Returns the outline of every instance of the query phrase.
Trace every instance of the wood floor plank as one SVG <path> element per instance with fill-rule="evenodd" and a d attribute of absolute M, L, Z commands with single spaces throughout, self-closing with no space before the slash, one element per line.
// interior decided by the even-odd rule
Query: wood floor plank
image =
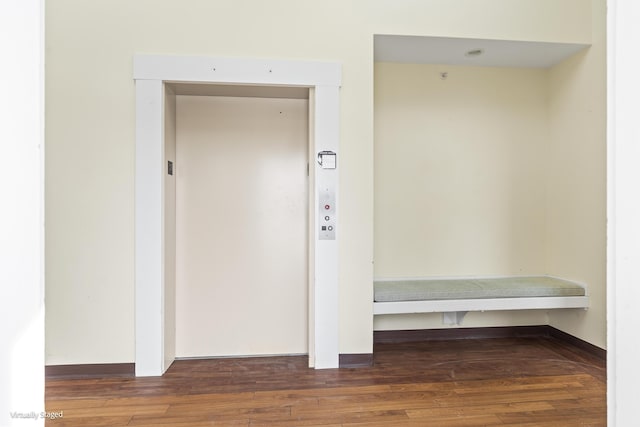
<path fill-rule="evenodd" d="M 283 420 L 281 421 L 275 422 L 251 421 L 249 425 L 252 427 L 343 427 L 343 423 L 335 423 L 330 420 Z"/>
<path fill-rule="evenodd" d="M 543 376 L 532 378 L 522 378 L 494 380 L 485 380 L 464 382 L 464 386 L 456 386 L 455 390 L 458 395 L 481 393 L 488 388 L 495 388 L 504 391 L 548 390 L 554 389 L 582 388 L 585 386 L 583 382 L 589 376 L 573 375 L 561 375 L 557 376 Z"/>
<path fill-rule="evenodd" d="M 104 416 L 133 416 L 143 414 L 160 415 L 164 415 L 169 407 L 169 405 L 163 404 L 159 405 L 149 405 L 127 406 L 88 408 L 82 408 L 64 409 L 64 419 L 73 418 L 99 417 Z"/>
<path fill-rule="evenodd" d="M 382 423 L 378 421 L 359 423 L 361 422 L 351 423 L 344 423 L 342 427 L 423 427 L 431 425 L 441 427 L 463 427 L 486 426 L 490 426 L 501 425 L 501 421 L 495 415 L 489 414 L 487 415 L 480 415 L 465 417 L 460 417 L 454 416 L 431 418 L 426 425 L 424 420 L 412 420 L 393 422 L 386 422 Z"/>
<path fill-rule="evenodd" d="M 269 424 L 272 426 L 301 426 L 322 424 L 339 425 L 350 423 L 357 423 L 376 422 L 381 423 L 402 422 L 406 422 L 408 419 L 404 411 L 392 411 L 380 410 L 366 411 L 341 412 L 326 411 L 316 414 L 292 414 L 292 416 L 286 419 L 274 420 L 267 422 L 264 420 L 252 420 L 252 423 L 260 422 L 265 425 Z"/>
<path fill-rule="evenodd" d="M 63 411 L 63 418 L 46 421 L 46 427 L 103 426 L 172 427 L 233 426 L 297 427 L 448 426 L 606 426 L 606 368 L 603 361 L 550 338 L 499 338 L 493 339 L 384 344 L 376 344 L 373 367 L 353 369 L 314 370 L 308 368 L 305 356 L 261 358 L 191 360 L 175 362 L 163 376 L 154 378 L 50 379 L 46 381 L 46 408 L 51 411 Z"/>
<path fill-rule="evenodd" d="M 104 406 L 108 407 L 119 406 L 144 405 L 151 404 L 169 404 L 173 405 L 184 404 L 194 404 L 209 403 L 211 400 L 211 394 L 205 394 L 196 395 L 190 394 L 183 394 L 182 395 L 150 396 L 114 398 L 106 400 Z M 216 395 L 216 402 L 233 402 L 244 401 L 248 399 L 253 399 L 255 393 L 251 392 L 245 392 L 241 393 L 225 393 Z"/>
<path fill-rule="evenodd" d="M 573 423 L 577 425 L 593 425 L 593 423 L 601 423 L 598 425 L 607 425 L 601 419 L 606 416 L 606 411 L 597 411 L 586 409 L 574 409 L 572 410 L 561 410 L 563 411 L 554 410 L 536 411 L 524 413 L 518 413 L 500 414 L 499 417 L 504 424 L 520 424 L 533 421 L 545 424 L 562 423 L 566 425 Z"/>
<path fill-rule="evenodd" d="M 375 409 L 389 411 L 399 410 L 420 409 L 441 406 L 440 402 L 448 397 L 444 395 L 435 395 L 415 394 L 409 395 L 404 393 L 400 395 L 368 396 L 354 396 L 344 397 L 338 396 L 331 398 L 324 398 L 319 401 L 319 407 L 326 412 L 334 410 L 337 411 L 348 412 L 360 410 L 371 410 Z"/>
<path fill-rule="evenodd" d="M 45 420 L 45 426 L 66 427 L 77 427 L 81 426 L 88 427 L 115 427 L 128 426 L 132 416 L 89 416 L 81 418 L 68 418 L 65 409 L 63 418 L 59 418 L 55 420 L 51 420 L 49 419 Z"/>
<path fill-rule="evenodd" d="M 559 410 L 568 410 L 576 408 L 603 408 L 606 404 L 606 397 L 604 396 L 590 397 L 582 397 L 578 399 L 564 400 L 554 401 L 549 403 L 556 409 Z"/>
<path fill-rule="evenodd" d="M 71 409 L 80 408 L 98 408 L 102 407 L 106 405 L 108 401 L 107 399 L 60 399 L 62 400 L 54 399 L 48 399 L 46 402 L 46 410 L 52 412 L 59 412 L 59 408 Z"/>
<path fill-rule="evenodd" d="M 519 413 L 524 413 L 534 411 L 551 410 L 555 409 L 549 402 L 526 402 L 524 403 L 508 403 L 489 405 L 450 407 L 440 407 L 424 409 L 412 409 L 406 411 L 409 418 L 414 419 L 429 419 L 433 417 L 451 416 L 453 415 L 461 417 L 480 415 L 490 413 L 494 414 Z"/>

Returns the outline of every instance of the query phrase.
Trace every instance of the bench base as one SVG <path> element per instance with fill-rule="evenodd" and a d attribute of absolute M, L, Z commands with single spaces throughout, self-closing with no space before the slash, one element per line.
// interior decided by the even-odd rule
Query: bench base
<path fill-rule="evenodd" d="M 460 325 L 467 312 L 472 311 L 526 310 L 531 309 L 550 309 L 577 308 L 588 309 L 590 299 L 586 296 L 570 296 L 566 297 L 507 298 L 481 299 L 440 300 L 418 301 L 373 302 L 373 315 L 433 313 L 443 313 L 443 324 L 450 325 Z"/>
<path fill-rule="evenodd" d="M 491 311 L 582 308 L 589 308 L 589 300 L 584 285 L 551 276 L 520 277 L 435 279 L 388 279 L 375 282 L 375 300 L 373 304 L 373 315 L 433 313 L 443 313 L 443 325 L 459 325 L 468 311 Z M 444 294 L 450 297 L 443 298 Z"/>
<path fill-rule="evenodd" d="M 502 298 L 488 299 L 467 299 L 445 300 L 411 301 L 373 302 L 373 315 L 444 312 L 477 311 L 512 310 L 537 309 L 578 308 L 589 308 L 589 300 L 588 296 L 569 296 L 563 297 Z"/>

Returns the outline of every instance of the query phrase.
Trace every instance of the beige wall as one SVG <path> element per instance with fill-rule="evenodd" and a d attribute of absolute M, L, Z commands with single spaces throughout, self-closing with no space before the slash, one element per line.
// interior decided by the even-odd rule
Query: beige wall
<path fill-rule="evenodd" d="M 538 69 L 375 63 L 375 200 L 374 277 L 487 276 L 539 274 L 545 272 L 545 167 L 548 139 L 547 108 L 547 70 Z M 544 311 L 523 313 L 474 313 L 465 319 L 464 326 L 486 326 L 547 323 Z M 417 316 L 377 316 L 374 329 L 442 327 L 441 315 Z"/>
<path fill-rule="evenodd" d="M 546 76 L 545 70 L 478 67 L 377 63 L 375 67 L 375 277 L 394 277 L 527 274 L 542 271 L 544 263 L 545 198 L 543 182 L 547 139 Z M 447 79 L 441 79 L 441 72 L 447 72 Z"/>
<path fill-rule="evenodd" d="M 343 84 L 341 90 L 340 210 L 340 353 L 369 353 L 372 347 L 373 167 L 373 33 L 573 42 L 590 42 L 591 2 L 584 0 L 473 0 L 385 1 L 381 0 L 323 1 L 278 0 L 267 2 L 243 0 L 170 0 L 160 1 L 96 0 L 54 0 L 46 2 L 46 210 L 47 363 L 74 363 L 131 362 L 134 357 L 134 114 L 134 85 L 132 77 L 132 55 L 136 53 L 254 57 L 340 61 L 343 65 Z"/>
<path fill-rule="evenodd" d="M 280 99 L 239 97 L 179 96 L 177 100 L 177 234 L 176 356 L 187 357 L 307 353 L 307 317 L 308 200 L 307 193 L 308 111 L 306 99 Z"/>
<path fill-rule="evenodd" d="M 548 194 L 547 261 L 549 273 L 583 281 L 588 284 L 591 297 L 591 308 L 587 311 L 554 312 L 549 315 L 551 325 L 602 347 L 606 346 L 606 127 L 606 8 L 603 1 L 594 1 L 593 34 L 593 44 L 590 50 L 550 69 L 549 103 L 550 147 L 547 181 Z"/>

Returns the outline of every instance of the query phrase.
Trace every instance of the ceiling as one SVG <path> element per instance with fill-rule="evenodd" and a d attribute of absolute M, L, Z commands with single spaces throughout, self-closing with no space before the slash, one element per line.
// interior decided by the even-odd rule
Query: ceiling
<path fill-rule="evenodd" d="M 475 66 L 547 68 L 559 63 L 589 46 L 588 44 L 539 42 L 479 39 L 473 38 L 456 38 L 392 35 L 374 35 L 374 61 L 379 62 L 395 62 L 429 64 L 471 65 Z M 473 56 L 465 54 L 473 50 L 482 50 L 482 54 Z"/>

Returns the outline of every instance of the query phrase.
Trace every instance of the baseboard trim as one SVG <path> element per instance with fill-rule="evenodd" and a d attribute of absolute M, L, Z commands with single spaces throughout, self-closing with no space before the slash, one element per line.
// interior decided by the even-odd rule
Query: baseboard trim
<path fill-rule="evenodd" d="M 539 325 L 537 326 L 492 327 L 409 330 L 374 331 L 374 344 L 401 343 L 423 341 L 473 339 L 528 337 L 550 337 L 571 345 L 593 356 L 606 361 L 608 351 L 549 325 Z M 120 377 L 135 377 L 135 363 L 114 363 L 112 364 L 86 364 L 64 365 L 51 365 L 45 366 L 45 379 L 68 379 L 91 378 Z M 373 365 L 374 356 L 371 352 L 361 354 L 339 354 L 339 368 L 358 368 L 369 367 Z"/>
<path fill-rule="evenodd" d="M 358 368 L 369 367 L 373 366 L 373 353 L 366 353 L 364 354 L 339 354 L 339 368 Z"/>
<path fill-rule="evenodd" d="M 604 361 L 608 360 L 607 359 L 607 350 L 601 348 L 590 343 L 558 329 L 552 326 L 548 326 L 549 336 L 572 345 L 575 347 L 580 349 L 591 355 L 596 357 Z"/>
<path fill-rule="evenodd" d="M 112 364 L 86 364 L 64 365 L 51 365 L 45 366 L 45 379 L 69 379 L 92 378 L 121 377 L 135 377 L 135 363 L 114 363 Z"/>
<path fill-rule="evenodd" d="M 495 327 L 461 328 L 432 329 L 412 330 L 378 331 L 374 331 L 374 343 L 398 343 L 422 341 L 445 340 L 468 339 L 504 338 L 521 337 L 535 337 L 548 335 L 547 326 L 540 325 L 540 326 Z"/>
<path fill-rule="evenodd" d="M 463 328 L 432 329 L 416 330 L 374 331 L 374 344 L 393 343 L 401 343 L 422 341 L 499 338 L 530 337 L 550 337 L 569 344 L 605 361 L 606 359 L 606 350 L 585 341 L 548 325 L 531 326 L 495 327 Z"/>

